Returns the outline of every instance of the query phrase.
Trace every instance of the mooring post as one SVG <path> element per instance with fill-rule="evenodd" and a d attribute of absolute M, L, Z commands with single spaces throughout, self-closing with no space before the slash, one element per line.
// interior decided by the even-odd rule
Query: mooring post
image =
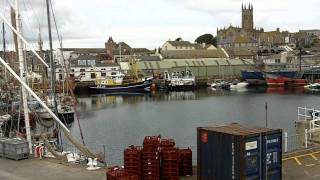
<path fill-rule="evenodd" d="M 106 161 L 106 147 L 107 146 L 103 145 L 104 159 L 104 164 L 105 168 L 107 164 Z"/>
<path fill-rule="evenodd" d="M 288 133 L 286 132 L 284 132 L 284 150 L 286 154 L 288 151 Z"/>
<path fill-rule="evenodd" d="M 305 129 L 305 148 L 308 148 L 308 131 L 309 130 Z"/>

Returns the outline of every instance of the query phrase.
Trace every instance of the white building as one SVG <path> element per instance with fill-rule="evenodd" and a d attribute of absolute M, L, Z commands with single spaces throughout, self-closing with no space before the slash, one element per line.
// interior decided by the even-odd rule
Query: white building
<path fill-rule="evenodd" d="M 77 58 L 70 60 L 70 66 L 69 71 L 70 77 L 74 77 L 77 80 L 83 82 L 91 82 L 96 80 L 97 79 L 106 77 L 116 73 L 121 70 L 119 64 L 115 63 L 100 63 L 100 62 L 96 60 L 95 56 L 86 55 L 82 55 Z M 56 79 L 60 81 L 64 79 L 65 76 L 64 69 L 61 65 L 60 67 L 56 68 Z"/>

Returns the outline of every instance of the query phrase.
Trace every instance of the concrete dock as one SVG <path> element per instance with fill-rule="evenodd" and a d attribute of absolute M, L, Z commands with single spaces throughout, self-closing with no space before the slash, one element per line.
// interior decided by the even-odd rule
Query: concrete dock
<path fill-rule="evenodd" d="M 85 166 L 79 165 L 60 163 L 58 161 L 50 159 L 48 160 L 40 160 L 37 158 L 32 158 L 24 160 L 17 161 L 1 158 L 0 159 L 0 179 L 3 180 L 59 180 L 63 179 L 66 180 L 105 180 L 106 178 L 105 169 L 101 169 L 97 171 L 87 171 Z M 306 151 L 300 152 L 284 156 L 283 161 L 283 179 L 286 180 L 296 179 L 303 180 L 316 180 L 320 179 L 320 150 L 310 150 Z M 196 175 L 192 177 L 181 177 L 180 180 L 197 180 Z"/>

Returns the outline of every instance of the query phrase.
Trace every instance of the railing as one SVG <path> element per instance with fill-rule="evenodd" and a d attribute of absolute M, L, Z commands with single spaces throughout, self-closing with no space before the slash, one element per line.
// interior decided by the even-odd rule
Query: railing
<path fill-rule="evenodd" d="M 288 153 L 305 149 L 308 149 L 316 147 L 320 147 L 320 144 L 319 137 L 314 134 L 316 132 L 311 132 L 307 129 L 305 129 L 305 132 L 301 134 L 290 135 L 289 136 L 287 132 L 284 132 L 283 137 L 283 151 L 284 153 Z M 318 135 L 320 134 L 319 132 L 318 132 L 317 131 Z"/>

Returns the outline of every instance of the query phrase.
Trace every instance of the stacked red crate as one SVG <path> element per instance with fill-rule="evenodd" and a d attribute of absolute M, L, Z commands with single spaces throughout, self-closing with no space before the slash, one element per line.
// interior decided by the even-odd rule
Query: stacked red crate
<path fill-rule="evenodd" d="M 131 175 L 127 174 L 127 175 L 117 178 L 117 180 L 139 180 L 139 177 L 136 175 Z"/>
<path fill-rule="evenodd" d="M 161 141 L 161 137 L 160 135 L 158 136 L 147 136 L 144 138 L 143 145 L 144 150 L 145 148 L 158 149 L 160 146 Z"/>
<path fill-rule="evenodd" d="M 107 171 L 107 180 L 119 180 L 117 179 L 126 175 L 124 169 L 123 169 L 119 167 L 115 166 L 116 167 L 108 168 Z"/>
<path fill-rule="evenodd" d="M 142 174 L 142 147 L 130 146 L 130 147 L 124 150 L 124 167 L 127 174 L 134 175 L 138 176 L 138 180 L 141 180 Z"/>
<path fill-rule="evenodd" d="M 162 150 L 162 179 L 167 180 L 178 180 L 179 178 L 179 153 L 178 149 L 174 148 L 169 149 L 169 148 Z"/>
<path fill-rule="evenodd" d="M 160 158 L 158 148 L 150 147 L 146 146 L 148 147 L 144 147 L 142 151 L 142 179 L 145 180 L 160 180 Z"/>
<path fill-rule="evenodd" d="M 188 149 L 180 149 L 179 152 L 179 175 L 182 176 L 189 176 L 193 175 L 192 164 L 192 151 L 189 147 Z"/>
<path fill-rule="evenodd" d="M 172 139 L 161 139 L 160 146 L 160 151 L 162 151 L 166 149 L 170 149 L 174 148 L 175 144 L 175 141 Z"/>

